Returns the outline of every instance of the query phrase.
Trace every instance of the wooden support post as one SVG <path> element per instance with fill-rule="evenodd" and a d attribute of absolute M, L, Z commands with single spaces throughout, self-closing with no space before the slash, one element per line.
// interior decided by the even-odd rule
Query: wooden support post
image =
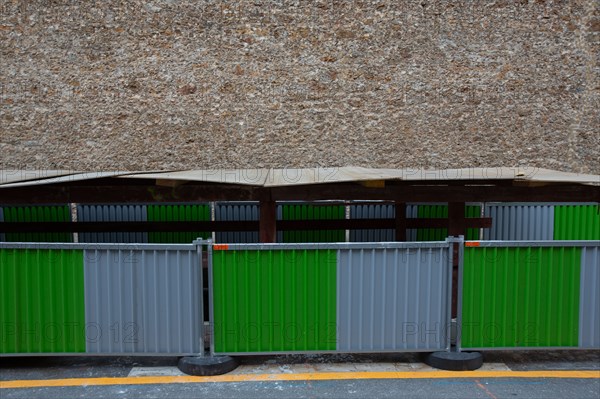
<path fill-rule="evenodd" d="M 450 202 L 448 210 L 448 232 L 450 236 L 457 236 L 466 234 L 465 209 L 465 202 Z"/>
<path fill-rule="evenodd" d="M 405 242 L 407 239 L 407 234 L 406 211 L 406 203 L 402 202 L 395 202 L 395 241 Z"/>
<path fill-rule="evenodd" d="M 272 243 L 276 242 L 276 202 L 271 200 L 260 200 L 260 207 L 259 234 L 261 243 Z"/>

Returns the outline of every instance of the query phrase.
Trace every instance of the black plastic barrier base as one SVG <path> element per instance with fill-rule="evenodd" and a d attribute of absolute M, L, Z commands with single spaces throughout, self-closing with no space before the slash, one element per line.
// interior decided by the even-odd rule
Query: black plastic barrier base
<path fill-rule="evenodd" d="M 233 358 L 229 356 L 209 356 L 205 357 L 184 357 L 179 360 L 178 367 L 181 371 L 187 374 L 197 376 L 211 376 L 224 374 L 233 370 L 238 366 L 238 362 Z"/>
<path fill-rule="evenodd" d="M 435 353 L 430 353 L 425 356 L 424 361 L 429 366 L 444 370 L 461 371 L 478 370 L 483 364 L 483 356 L 478 352 L 433 352 Z"/>

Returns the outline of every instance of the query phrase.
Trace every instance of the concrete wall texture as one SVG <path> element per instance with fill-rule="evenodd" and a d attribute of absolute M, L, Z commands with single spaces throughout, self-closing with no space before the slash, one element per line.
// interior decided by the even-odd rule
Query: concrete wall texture
<path fill-rule="evenodd" d="M 528 165 L 577 172 L 600 173 L 599 60 L 600 16 L 598 0 L 422 0 L 412 1 L 256 0 L 252 1 L 122 0 L 0 0 L 0 168 L 60 168 L 85 170 L 199 168 L 306 167 L 352 165 L 376 167 L 451 167 Z"/>

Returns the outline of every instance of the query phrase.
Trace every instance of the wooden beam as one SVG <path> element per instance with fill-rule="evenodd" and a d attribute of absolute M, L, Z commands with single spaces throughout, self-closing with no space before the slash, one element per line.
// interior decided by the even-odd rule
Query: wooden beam
<path fill-rule="evenodd" d="M 271 200 L 261 200 L 260 203 L 259 238 L 261 243 L 272 243 L 276 242 L 277 221 L 276 220 L 276 202 Z"/>
<path fill-rule="evenodd" d="M 343 183 L 277 187 L 270 188 L 272 195 L 269 200 L 298 200 L 305 201 L 328 200 L 383 200 L 403 202 L 489 202 L 493 201 L 566 202 L 600 202 L 600 186 L 570 184 L 535 187 L 480 185 L 451 186 L 445 185 L 393 184 L 389 181 L 384 188 L 370 188 L 354 183 Z M 258 201 L 265 198 L 261 194 L 265 189 L 260 187 L 220 184 L 194 184 L 190 183 L 175 187 L 167 187 L 151 185 L 143 185 L 136 181 L 129 185 L 96 185 L 98 186 L 68 184 L 62 185 L 47 185 L 7 188 L 0 187 L 0 204 L 25 204 L 74 203 L 92 204 L 103 203 L 121 203 L 201 202 L 212 201 Z"/>
<path fill-rule="evenodd" d="M 223 232 L 234 231 L 260 231 L 260 221 L 181 221 L 179 222 L 0 222 L 0 232 L 9 233 L 42 232 L 182 232 L 207 231 Z M 397 219 L 341 219 L 339 220 L 293 220 L 277 221 L 277 229 L 283 231 L 322 230 L 395 229 L 397 225 Z M 409 218 L 404 221 L 406 228 L 445 228 L 448 224 L 448 219 L 442 218 L 423 218 L 415 219 Z M 479 228 L 491 227 L 492 218 L 466 218 L 465 226 Z"/>
<path fill-rule="evenodd" d="M 407 231 L 406 233 L 407 228 L 406 207 L 406 203 L 402 202 L 395 202 L 395 237 L 396 241 L 403 242 L 407 240 Z"/>

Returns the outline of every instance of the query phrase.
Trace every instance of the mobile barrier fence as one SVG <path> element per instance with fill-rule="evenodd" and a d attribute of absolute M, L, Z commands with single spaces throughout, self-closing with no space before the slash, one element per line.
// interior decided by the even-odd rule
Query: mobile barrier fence
<path fill-rule="evenodd" d="M 232 355 L 255 354 L 331 352 L 409 352 L 450 350 L 452 250 L 453 240 L 443 242 L 409 243 L 272 244 L 216 244 L 209 248 L 209 276 L 210 320 L 213 327 L 211 354 L 228 354 Z"/>
<path fill-rule="evenodd" d="M 212 355 L 237 355 L 289 353 L 423 352 L 450 351 L 453 247 L 458 244 L 458 323 L 457 350 L 528 349 L 556 348 L 571 349 L 600 348 L 600 241 L 468 241 L 463 245 L 462 238 L 449 238 L 444 242 L 300 244 L 215 244 L 210 240 L 197 240 L 190 244 L 150 244 L 0 243 L 0 352 L 1 356 L 54 355 L 128 355 L 203 356 L 207 347 Z M 208 290 L 208 315 L 204 315 L 203 288 Z M 203 282 L 203 256 L 208 269 L 208 281 Z"/>
<path fill-rule="evenodd" d="M 2 294 L 0 309 L 0 353 L 4 355 L 76 354 L 97 355 L 185 355 L 203 353 L 202 272 L 202 246 L 200 242 L 196 244 L 50 244 L 0 243 L 0 287 Z"/>
<path fill-rule="evenodd" d="M 581 349 L 600 348 L 600 241 L 492 241 L 468 242 L 460 250 L 458 314 L 459 333 L 457 343 L 459 350 L 467 349 L 471 350 L 542 349 L 546 348 Z"/>

